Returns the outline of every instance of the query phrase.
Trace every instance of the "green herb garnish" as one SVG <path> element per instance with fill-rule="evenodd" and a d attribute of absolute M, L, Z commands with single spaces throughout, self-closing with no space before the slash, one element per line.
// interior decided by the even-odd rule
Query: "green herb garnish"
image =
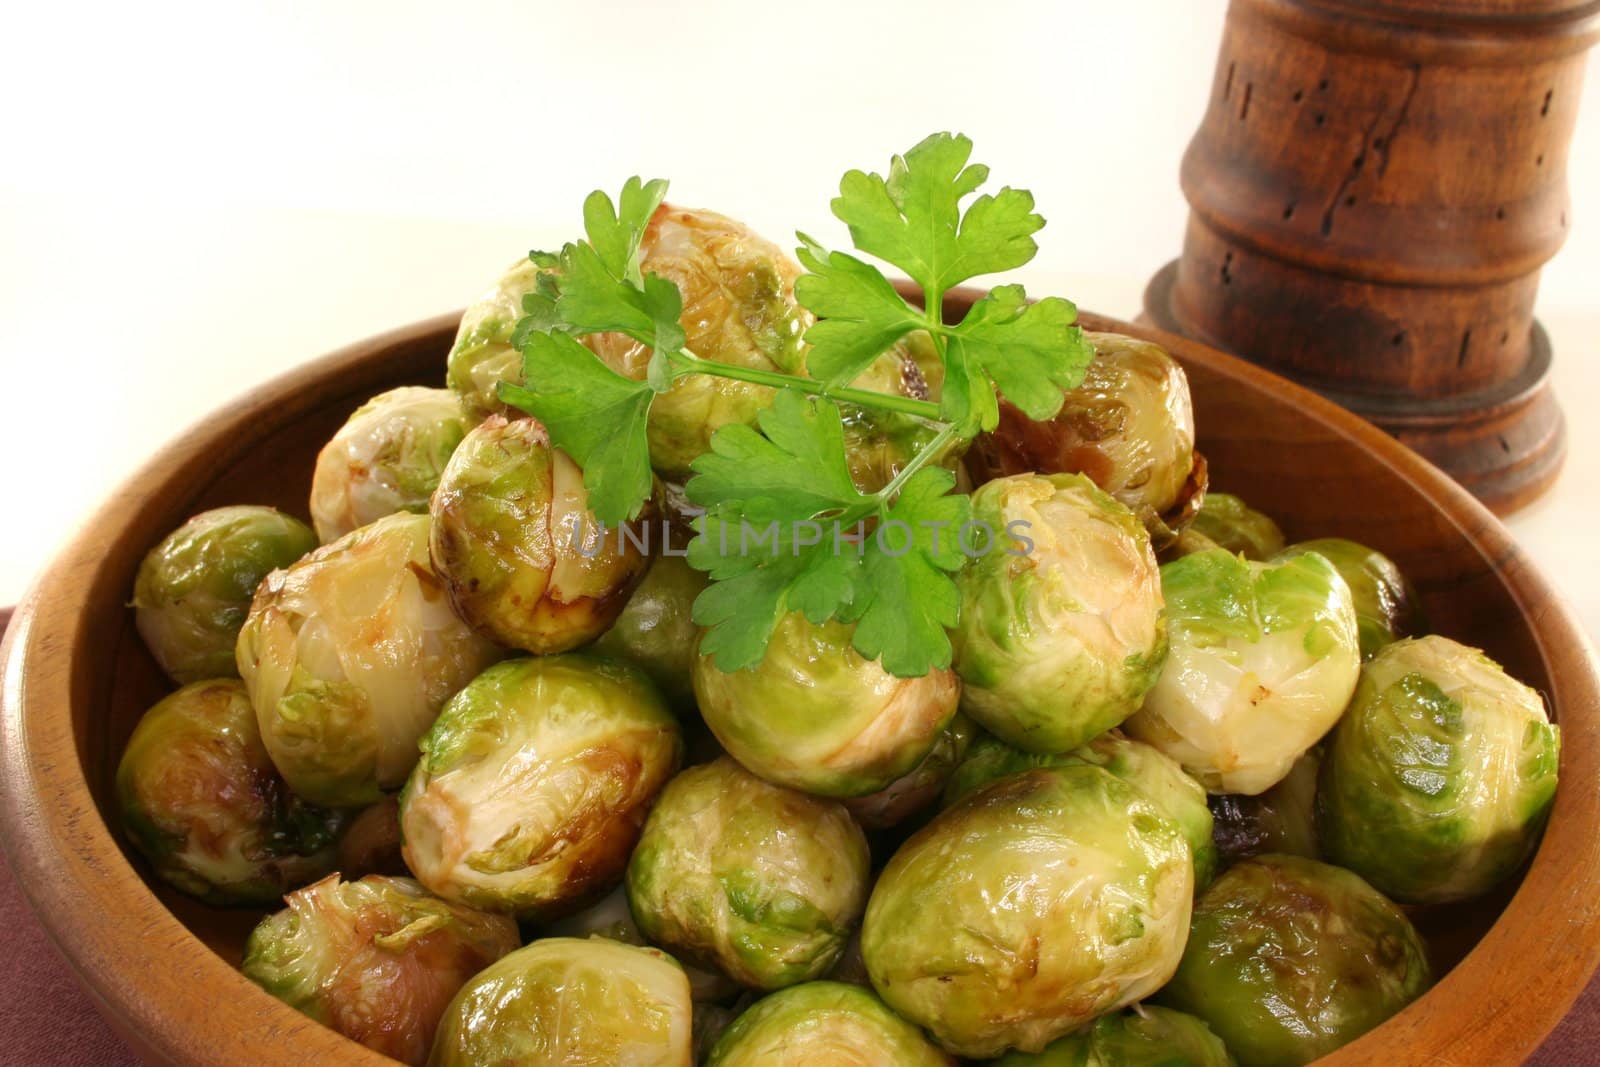
<path fill-rule="evenodd" d="M 1001 285 L 976 302 L 961 322 L 948 325 L 940 314 L 945 293 L 974 277 L 1024 266 L 1038 251 L 1033 236 L 1044 224 L 1026 190 L 975 195 L 989 173 L 969 160 L 972 142 L 961 135 L 935 134 L 891 162 L 888 178 L 853 170 L 845 175 L 831 210 L 848 227 L 855 248 L 903 270 L 924 292 L 921 307 L 903 300 L 877 266 L 801 234 L 796 297 L 812 314 L 806 377 L 706 360 L 685 347 L 680 294 L 670 281 L 640 272 L 639 242 L 667 184 L 630 179 L 616 203 L 598 190 L 584 204 L 586 240 L 529 258 L 549 270 L 529 296 L 513 342 L 524 352 L 526 386 L 500 383 L 500 398 L 542 420 L 555 443 L 582 465 L 594 516 L 609 526 L 637 517 L 652 491 L 646 427 L 653 398 L 687 375 L 706 374 L 771 386 L 775 399 L 753 425 L 730 425 L 716 432 L 685 488 L 690 500 L 706 509 L 688 559 L 714 580 L 695 602 L 694 619 L 708 629 L 702 646 L 724 671 L 758 664 L 778 621 L 790 611 L 855 623 L 853 646 L 898 676 L 918 676 L 952 661 L 947 629 L 956 623 L 959 600 L 952 575 L 965 563 L 955 534 L 971 515 L 969 498 L 953 492 L 955 477 L 936 464 L 951 447 L 997 424 L 997 389 L 1031 418 L 1050 418 L 1082 376 L 1093 353 L 1076 325 L 1076 307 L 1055 296 L 1029 304 L 1020 285 Z M 840 403 L 922 419 L 938 430 L 882 490 L 863 494 L 849 476 Z M 897 341 L 918 330 L 928 333 L 946 374 L 939 404 L 849 386 Z M 575 339 L 580 335 L 620 332 L 653 349 L 644 382 L 619 375 Z"/>

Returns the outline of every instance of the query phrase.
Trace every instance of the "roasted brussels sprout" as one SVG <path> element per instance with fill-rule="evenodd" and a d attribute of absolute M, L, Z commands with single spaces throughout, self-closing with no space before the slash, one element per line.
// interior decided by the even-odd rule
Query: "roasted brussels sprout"
<path fill-rule="evenodd" d="M 952 634 L 956 669 L 963 682 L 962 709 L 983 727 L 1013 745 L 1031 752 L 1065 752 L 1119 724 L 1134 712 L 1159 673 L 1167 651 L 1160 576 L 1147 533 L 1130 511 L 1079 474 L 1020 475 L 997 479 L 981 487 L 972 498 L 973 522 L 987 525 L 999 540 L 963 570 L 958 579 L 962 600 L 960 622 Z"/>
<path fill-rule="evenodd" d="M 269 507 L 230 506 L 198 514 L 168 536 L 145 557 L 137 574 L 133 595 L 137 631 L 163 671 L 178 684 L 239 676 L 233 651 L 259 583 L 271 572 L 290 565 L 317 547 L 316 535 L 304 524 Z"/>
<path fill-rule="evenodd" d="M 445 1013 L 429 1062 L 432 1067 L 479 1067 L 486 1064 L 515 1064 L 521 1067 L 687 1067 L 691 1064 L 692 1012 L 689 985 L 682 968 L 662 952 L 605 939 L 546 938 L 523 947 L 483 971 L 465 985 Z"/>
<path fill-rule="evenodd" d="M 682 324 L 689 349 L 702 358 L 758 369 L 804 374 L 803 335 L 812 318 L 793 298 L 793 284 L 801 270 L 786 253 L 742 224 L 717 213 L 662 204 L 651 219 L 640 244 L 642 273 L 662 276 L 677 285 L 683 302 Z M 513 266 L 497 285 L 466 312 L 449 359 L 448 381 L 469 411 L 480 416 L 505 412 L 494 391 L 498 380 L 522 381 L 522 356 L 509 343 L 522 311 L 522 297 L 538 288 L 542 270 L 526 260 Z M 647 431 L 653 465 L 666 477 L 687 478 L 690 461 L 707 450 L 710 436 L 724 425 L 750 422 L 771 400 L 771 388 L 718 377 L 694 375 L 682 379 L 653 402 Z M 651 349 L 616 333 L 581 338 L 602 361 L 619 373 L 636 380 L 644 380 Z"/>
<path fill-rule="evenodd" d="M 249 938 L 242 967 L 244 975 L 295 1009 L 366 1046 L 407 1064 L 424 1065 L 446 1007 L 467 979 L 518 947 L 518 933 L 514 921 L 448 903 L 431 896 L 411 879 L 373 875 L 349 883 L 332 876 L 286 897 L 287 908 L 261 921 Z"/>
<path fill-rule="evenodd" d="M 273 766 L 262 742 L 245 686 L 236 679 L 191 683 L 150 708 L 135 728 L 116 772 L 116 797 L 123 830 L 163 880 L 190 894 L 219 905 L 274 903 L 288 891 L 332 872 L 338 859 L 337 841 L 343 818 L 338 812 L 319 809 L 293 796 Z"/>
<path fill-rule="evenodd" d="M 947 724 L 927 754 L 912 770 L 878 792 L 844 799 L 845 806 L 860 825 L 869 830 L 880 830 L 896 825 L 933 804 L 938 798 L 956 767 L 962 762 L 976 729 L 969 719 L 958 712 Z"/>
<path fill-rule="evenodd" d="M 643 672 L 618 662 L 571 654 L 505 661 L 484 672 L 447 704 L 421 743 L 422 757 L 400 797 L 406 863 L 426 887 L 446 898 L 536 921 L 559 917 L 609 889 L 622 874 L 652 801 L 680 764 L 682 745 L 677 725 Z"/>
<path fill-rule="evenodd" d="M 937 425 L 915 417 L 841 403 L 840 412 L 844 430 L 846 458 L 853 481 L 864 492 L 875 492 L 887 485 L 912 457 L 932 442 L 937 433 Z M 927 333 L 917 332 L 906 336 L 850 384 L 854 388 L 924 400 L 938 400 L 943 367 Z M 958 469 L 966 443 L 948 445 L 935 459 L 942 465 Z"/>
<path fill-rule="evenodd" d="M 866 903 L 870 859 L 864 834 L 840 804 L 812 797 L 759 779 L 725 756 L 715 762 L 685 770 L 662 791 L 627 868 L 627 885 L 632 914 L 646 937 L 684 959 L 718 969 L 743 984 L 766 991 L 821 977 L 839 956 Z"/>
<path fill-rule="evenodd" d="M 523 297 L 536 291 L 543 270 L 524 257 L 508 268 L 493 288 L 481 296 L 465 310 L 448 358 L 446 379 L 448 387 L 456 394 L 463 409 L 474 422 L 493 414 L 504 414 L 509 410 L 499 399 L 496 389 L 500 380 L 523 383 L 523 355 L 511 342 L 514 331 L 523 314 Z"/>
<path fill-rule="evenodd" d="M 704 720 L 724 748 L 746 768 L 769 781 L 830 797 L 860 796 L 883 789 L 913 769 L 926 756 L 957 709 L 960 687 L 953 672 L 936 670 L 915 679 L 891 676 L 877 660 L 866 660 L 851 647 L 853 627 L 833 620 L 817 626 L 795 611 L 779 622 L 762 662 L 753 668 L 727 673 L 718 669 L 710 656 L 698 653 L 694 668 L 694 688 Z"/>
<path fill-rule="evenodd" d="M 1186 554 L 1218 547 L 1251 560 L 1266 560 L 1283 551 L 1286 539 L 1278 526 L 1269 516 L 1250 507 L 1239 497 L 1228 494 L 1208 491 L 1201 507 L 1180 542 L 1179 549 Z"/>
<path fill-rule="evenodd" d="M 976 439 L 968 462 L 979 481 L 1031 472 L 1083 474 L 1129 509 L 1146 525 L 1158 529 L 1195 494 L 1190 482 L 1195 466 L 1195 427 L 1188 384 L 1182 368 L 1157 344 L 1120 334 L 1086 332 L 1095 352 L 1081 384 L 1068 392 L 1057 416 L 1042 422 L 1033 421 L 1002 399 L 998 427 Z"/>
<path fill-rule="evenodd" d="M 1334 565 L 1350 589 L 1357 618 L 1359 642 L 1363 660 L 1369 660 L 1383 647 L 1397 640 L 1420 632 L 1423 628 L 1419 598 L 1415 590 L 1396 564 L 1385 555 L 1354 541 L 1336 538 L 1325 538 L 1294 544 L 1285 551 L 1290 553 L 1308 551 L 1321 555 Z"/>
<path fill-rule="evenodd" d="M 459 621 L 427 557 L 428 517 L 398 512 L 314 552 L 286 570 L 274 572 L 262 583 L 237 643 L 237 666 L 248 687 L 268 753 L 293 791 L 316 804 L 351 807 L 373 802 L 386 790 L 400 786 L 417 760 L 417 741 L 447 699 L 503 653 Z"/>
<path fill-rule="evenodd" d="M 803 335 L 812 318 L 794 299 L 793 285 L 800 267 L 781 249 L 738 222 L 714 212 L 663 204 L 652 218 L 641 244 L 641 272 L 663 276 L 677 285 L 684 303 L 680 322 L 687 336 L 687 348 L 702 358 L 730 364 L 793 374 L 805 373 Z M 666 477 L 687 477 L 690 462 L 709 448 L 710 437 L 725 424 L 748 423 L 772 401 L 770 388 L 702 374 L 683 378 L 653 402 L 647 431 L 653 466 Z M 636 379 L 644 379 L 649 350 L 617 348 L 599 353 L 614 369 Z"/>
<path fill-rule="evenodd" d="M 1432 981 L 1423 943 L 1403 913 L 1358 876 L 1339 868 L 1299 857 L 1269 855 L 1247 860 L 1229 869 L 1196 902 L 1188 943 L 1175 977 L 1158 996 L 1162 1003 L 1202 1018 L 1244 1067 L 1298 1067 L 1331 1052 L 1382 1023 L 1426 991 Z"/>
<path fill-rule="evenodd" d="M 1360 668 L 1355 615 L 1348 588 L 1330 562 L 1311 552 L 1270 563 L 1252 562 L 1217 548 L 1166 563 L 1161 576 L 1171 634 L 1171 656 L 1140 711 L 1126 722 L 1127 732 L 1171 755 L 1213 793 L 1259 794 L 1286 777 L 1294 761 L 1332 727 L 1352 695 Z"/>
<path fill-rule="evenodd" d="M 691 617 L 692 602 L 707 585 L 706 575 L 690 566 L 679 554 L 656 557 L 613 625 L 591 646 L 594 652 L 634 663 L 649 675 L 675 709 L 692 710 L 694 706 L 692 675 L 695 643 L 699 632 Z"/>
<path fill-rule="evenodd" d="M 625 887 L 620 886 L 596 903 L 578 912 L 542 926 L 540 930 L 542 936 L 557 937 L 604 937 L 631 945 L 644 946 L 648 943 L 633 919 Z M 684 965 L 698 1014 L 701 1003 L 727 1000 L 737 996 L 744 987 L 721 973 Z"/>
<path fill-rule="evenodd" d="M 1296 760 L 1285 778 L 1262 793 L 1252 796 L 1229 794 L 1214 795 L 1209 799 L 1214 821 L 1214 840 L 1223 862 L 1231 863 L 1253 856 L 1271 853 L 1294 855 L 1312 859 L 1322 859 L 1317 837 L 1315 809 L 1318 773 L 1321 760 L 1321 748 L 1314 748 Z"/>
<path fill-rule="evenodd" d="M 310 498 L 311 515 L 318 536 L 325 544 L 385 516 L 401 511 L 426 513 L 429 500 L 450 457 L 471 426 L 456 396 L 450 390 L 403 386 L 373 398 L 357 410 L 321 451 L 315 467 Z"/>
<path fill-rule="evenodd" d="M 1028 771 L 997 780 L 946 810 L 906 842 L 888 863 L 870 897 L 862 934 L 863 955 L 874 988 L 897 1013 L 929 1030 L 947 1050 L 963 1057 L 993 1057 L 1009 1049 L 1033 1052 L 1097 1016 L 1138 1000 L 1165 984 L 1182 954 L 1194 889 L 1190 849 L 1177 827 L 1141 791 L 1099 767 L 1081 765 Z"/>
<path fill-rule="evenodd" d="M 993 1062 L 995 1067 L 1234 1067 L 1234 1061 L 1223 1043 L 1200 1018 L 1154 1005 L 1141 1004 L 1121 1013 L 1105 1016 L 1078 1031 L 1054 1041 L 1038 1054 L 1012 1052 Z"/>
<path fill-rule="evenodd" d="M 1319 830 L 1328 858 L 1361 874 L 1382 891 L 1406 903 L 1440 903 L 1478 896 L 1509 876 L 1534 850 L 1556 792 L 1560 729 L 1549 722 L 1540 694 L 1509 676 L 1483 653 L 1443 637 L 1431 636 L 1387 645 L 1364 669 L 1356 694 L 1330 741 L 1317 795 Z"/>
<path fill-rule="evenodd" d="M 551 447 L 545 429 L 533 419 L 506 420 L 493 415 L 467 435 L 450 460 L 432 500 L 431 558 L 459 615 L 481 633 L 505 645 L 540 654 L 568 651 L 595 639 L 618 617 L 649 563 L 635 530 L 603 530 L 588 510 L 582 470 L 563 453 Z"/>
<path fill-rule="evenodd" d="M 1192 851 L 1197 889 L 1209 884 L 1216 870 L 1217 852 L 1213 840 L 1213 821 L 1205 790 L 1174 761 L 1151 746 L 1126 738 L 1114 730 L 1070 752 L 1056 755 L 1024 753 L 988 735 L 978 738 L 950 779 L 944 795 L 947 806 L 999 778 L 1037 768 L 1088 765 L 1100 767 L 1135 786 L 1178 826 Z"/>
<path fill-rule="evenodd" d="M 834 1067 L 953 1067 L 953 1059 L 928 1042 L 920 1030 L 895 1015 L 872 993 L 857 986 L 825 981 L 812 981 L 769 995 L 750 1007 L 731 1024 L 711 1050 L 705 1067 L 813 1067 L 824 1064 Z"/>

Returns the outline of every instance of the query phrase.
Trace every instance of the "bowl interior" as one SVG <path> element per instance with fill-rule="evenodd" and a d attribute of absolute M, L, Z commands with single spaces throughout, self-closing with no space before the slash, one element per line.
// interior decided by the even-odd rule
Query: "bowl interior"
<path fill-rule="evenodd" d="M 1513 549 L 1486 512 L 1441 504 L 1442 481 L 1423 468 L 1407 468 L 1308 394 L 1212 352 L 1145 329 L 1086 315 L 1087 326 L 1142 334 L 1167 343 L 1186 365 L 1194 398 L 1200 448 L 1209 459 L 1213 488 L 1239 494 L 1277 519 L 1291 540 L 1322 536 L 1349 536 L 1392 556 L 1417 584 L 1435 630 L 1486 650 L 1513 674 L 1549 696 L 1553 669 L 1532 620 L 1537 605 L 1518 603 L 1527 594 L 1505 574 Z M 312 389 L 300 391 L 217 445 L 124 491 L 127 524 L 112 537 L 90 577 L 79 634 L 82 643 L 107 655 L 74 657 L 71 667 L 71 730 L 99 818 L 115 828 L 112 779 L 119 756 L 140 714 L 171 690 L 142 644 L 125 607 L 142 553 L 191 514 L 209 507 L 241 503 L 273 505 L 304 518 L 315 453 L 354 409 L 376 392 L 404 384 L 440 385 L 454 324 L 445 316 L 325 361 Z M 124 856 L 164 906 L 211 951 L 235 966 L 260 911 L 221 911 L 199 904 L 161 884 L 113 830 Z M 1418 915 L 1441 975 L 1458 962 L 1494 922 L 1516 891 L 1513 884 L 1487 899 Z M 214 433 L 215 419 L 199 432 Z"/>

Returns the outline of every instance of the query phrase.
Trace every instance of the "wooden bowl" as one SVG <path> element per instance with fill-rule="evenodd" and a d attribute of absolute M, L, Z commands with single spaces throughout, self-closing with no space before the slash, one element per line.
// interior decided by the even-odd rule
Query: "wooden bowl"
<path fill-rule="evenodd" d="M 169 689 L 137 637 L 126 605 L 140 558 L 164 535 L 198 510 L 228 503 L 268 504 L 303 514 L 315 454 L 353 409 L 373 394 L 403 384 L 439 384 L 457 317 L 449 314 L 363 341 L 268 384 L 188 431 L 111 497 L 20 604 L 0 658 L 0 809 L 10 863 L 39 916 L 111 1023 L 147 1057 L 158 1062 L 300 1066 L 311 1061 L 377 1065 L 387 1061 L 299 1015 L 247 981 L 234 969 L 259 912 L 210 910 L 156 883 L 112 829 L 112 773 L 139 714 Z M 1521 1060 L 1558 1021 L 1600 962 L 1600 717 L 1600 690 L 1593 653 L 1574 618 L 1487 511 L 1441 473 L 1369 425 L 1281 378 L 1193 342 L 1150 329 L 1086 315 L 1086 324 L 1150 338 L 1167 346 L 1189 371 L 1200 436 L 1217 488 L 1239 493 L 1278 518 L 1291 538 L 1346 535 L 1393 556 L 1416 582 L 1440 631 L 1487 650 L 1513 674 L 1545 692 L 1563 729 L 1562 785 L 1542 847 L 1520 883 L 1493 899 L 1425 917 L 1443 976 L 1434 990 L 1382 1027 L 1328 1059 L 1328 1063 L 1510 1064 Z"/>

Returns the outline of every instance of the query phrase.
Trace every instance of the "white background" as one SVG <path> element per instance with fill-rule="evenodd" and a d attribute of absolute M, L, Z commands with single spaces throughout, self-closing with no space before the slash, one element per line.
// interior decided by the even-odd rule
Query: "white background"
<path fill-rule="evenodd" d="M 573 237 L 582 195 L 636 173 L 671 178 L 673 199 L 738 216 L 782 242 L 796 228 L 841 241 L 826 204 L 846 168 L 874 169 L 933 129 L 964 130 L 1000 180 L 1032 189 L 1049 224 L 1024 282 L 1109 314 L 1134 315 L 1145 280 L 1178 250 L 1186 209 L 1177 187 L 1178 160 L 1205 107 L 1221 28 L 1224 0 L 908 3 L 820 0 L 791 3 L 225 3 L 200 5 L 38 3 L 0 15 L 0 440 L 6 489 L 0 532 L 0 603 L 13 601 L 83 515 L 145 456 L 208 410 L 297 363 L 381 329 L 464 304 L 525 250 Z M 1593 547 L 1600 520 L 1600 427 L 1584 408 L 1600 396 L 1600 76 L 1588 81 L 1570 171 L 1576 207 L 1569 245 L 1545 271 L 1540 311 L 1556 339 L 1559 385 L 1573 419 L 1572 460 L 1555 493 L 1513 522 L 1514 531 L 1600 630 L 1600 571 Z"/>

